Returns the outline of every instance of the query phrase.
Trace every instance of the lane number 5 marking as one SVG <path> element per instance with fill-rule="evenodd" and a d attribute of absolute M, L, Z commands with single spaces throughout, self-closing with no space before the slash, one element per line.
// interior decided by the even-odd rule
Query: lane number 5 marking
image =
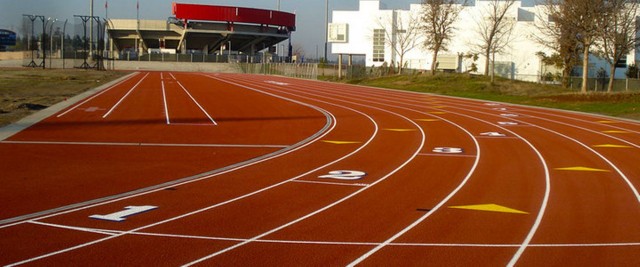
<path fill-rule="evenodd" d="M 363 178 L 367 174 L 364 172 L 359 171 L 343 170 L 339 170 L 337 171 L 332 171 L 327 175 L 323 175 L 318 177 L 318 178 L 325 179 L 329 179 L 348 180 L 359 180 Z"/>

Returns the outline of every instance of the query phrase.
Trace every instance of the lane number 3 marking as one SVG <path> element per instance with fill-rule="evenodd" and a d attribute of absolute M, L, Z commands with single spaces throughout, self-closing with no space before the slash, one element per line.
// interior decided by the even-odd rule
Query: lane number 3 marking
<path fill-rule="evenodd" d="M 339 170 L 337 171 L 332 171 L 328 173 L 330 174 L 319 176 L 318 178 L 325 179 L 329 179 L 348 180 L 359 180 L 363 178 L 367 174 L 364 172 L 359 171 L 343 170 Z"/>

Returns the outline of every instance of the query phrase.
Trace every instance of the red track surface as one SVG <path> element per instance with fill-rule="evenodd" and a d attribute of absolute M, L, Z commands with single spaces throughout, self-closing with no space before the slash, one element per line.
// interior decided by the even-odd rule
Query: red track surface
<path fill-rule="evenodd" d="M 140 73 L 1 142 L 0 169 L 2 184 L 0 188 L 0 265 L 319 265 L 514 265 L 529 266 L 640 265 L 640 167 L 640 123 L 582 114 L 496 103 L 267 76 L 198 74 L 194 73 Z M 121 222 L 91 218 L 124 211 Z M 338 170 L 365 172 L 366 176 L 352 174 L 321 177 Z M 128 214 L 125 207 L 157 207 Z"/>

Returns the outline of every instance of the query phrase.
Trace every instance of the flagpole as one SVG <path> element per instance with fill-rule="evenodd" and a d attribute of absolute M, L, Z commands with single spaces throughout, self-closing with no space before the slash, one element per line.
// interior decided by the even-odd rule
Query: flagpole
<path fill-rule="evenodd" d="M 137 19 L 136 17 L 137 23 L 137 34 L 140 35 L 140 28 L 139 11 L 139 0 L 136 1 Z M 140 44 L 138 40 L 138 38 L 136 38 L 137 42 L 136 43 L 136 51 L 138 57 L 140 55 L 139 48 Z"/>

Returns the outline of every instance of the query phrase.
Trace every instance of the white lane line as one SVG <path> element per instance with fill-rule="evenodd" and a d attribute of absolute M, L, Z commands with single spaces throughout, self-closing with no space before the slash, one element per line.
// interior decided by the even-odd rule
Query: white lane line
<path fill-rule="evenodd" d="M 304 140 L 290 147 L 284 149 L 243 163 L 239 165 L 235 165 L 231 168 L 227 168 L 220 172 L 193 179 L 184 178 L 187 181 L 178 180 L 178 182 L 151 190 L 146 190 L 140 193 L 125 196 L 77 208 L 58 212 L 54 214 L 45 215 L 33 220 L 40 220 L 108 204 L 160 191 L 170 187 L 193 183 L 199 181 L 208 179 L 228 173 L 251 166 L 276 158 L 292 153 L 308 146 L 322 139 L 335 129 L 337 123 L 334 115 L 319 107 L 281 96 L 249 88 L 251 90 L 258 92 L 291 102 L 312 108 L 320 112 L 327 117 L 327 125 L 315 134 Z M 291 181 L 285 181 L 262 189 L 228 201 L 185 214 L 131 230 L 115 236 L 111 236 L 53 252 L 21 261 L 7 266 L 16 266 L 57 255 L 96 244 L 126 235 L 134 233 L 138 231 L 197 214 L 211 209 L 220 206 L 260 193 L 290 182 Z M 24 223 L 23 221 L 6 225 L 0 225 L 0 229 L 10 227 Z M 299 178 L 297 177 L 291 180 Z"/>
<path fill-rule="evenodd" d="M 94 95 L 82 102 L 76 105 L 55 117 L 59 118 L 63 116 L 83 105 L 99 96 L 107 92 L 125 82 L 139 75 L 139 73 L 137 74 L 132 76 L 104 90 L 99 93 Z"/>
<path fill-rule="evenodd" d="M 291 182 L 302 183 L 316 184 L 333 185 L 345 186 L 360 187 L 365 187 L 370 185 L 368 184 L 363 184 L 359 183 L 355 184 L 344 183 L 330 182 L 310 181 L 306 180 L 296 180 Z"/>
<path fill-rule="evenodd" d="M 133 87 L 116 103 L 103 117 L 104 118 L 108 117 L 124 100 L 125 99 L 143 82 L 141 81 L 144 81 L 150 73 L 148 73 Z"/>
<path fill-rule="evenodd" d="M 332 208 L 358 195 L 373 186 L 384 181 L 402 169 L 417 157 L 424 145 L 426 136 L 422 128 L 416 123 L 410 119 L 400 114 L 380 108 L 370 106 L 360 103 L 324 96 L 319 96 L 329 99 L 353 105 L 362 106 L 391 114 L 409 122 L 415 126 L 421 133 L 421 143 L 416 151 L 404 162 L 398 167 L 369 185 L 349 195 L 326 206 L 290 222 L 265 232 L 243 242 L 218 251 L 202 258 L 183 265 L 184 266 L 192 266 L 245 245 L 260 239 L 271 234 L 291 226 Z M 271 88 L 273 90 L 287 94 L 292 94 L 287 92 Z M 225 82 L 239 86 L 241 85 L 226 80 Z M 315 95 L 310 93 L 305 93 L 308 95 Z M 376 127 L 376 134 L 378 130 Z"/>
<path fill-rule="evenodd" d="M 56 224 L 34 221 L 28 221 L 28 223 L 44 226 L 63 229 L 76 231 L 93 233 L 110 236 L 114 236 L 119 234 L 118 231 L 107 230 L 103 229 L 99 229 L 80 227 L 69 226 Z"/>
<path fill-rule="evenodd" d="M 475 158 L 478 156 L 474 155 L 469 155 L 451 154 L 446 154 L 428 153 L 421 153 L 420 156 L 427 156 L 444 157 L 458 157 Z"/>
<path fill-rule="evenodd" d="M 40 145 L 74 145 L 97 146 L 130 146 L 163 147 L 208 147 L 231 148 L 285 148 L 291 146 L 285 145 L 275 145 L 241 144 L 187 144 L 185 143 L 181 144 L 159 143 L 144 143 L 106 142 L 65 142 L 43 141 L 0 141 L 0 143 L 7 144 L 17 144 Z"/>
<path fill-rule="evenodd" d="M 177 83 L 184 91 L 200 109 L 209 119 L 213 124 L 217 126 L 218 125 L 216 122 L 207 112 L 196 100 L 188 91 L 178 80 Z"/>
<path fill-rule="evenodd" d="M 210 123 L 177 123 L 175 122 L 170 125 L 177 126 L 191 126 L 204 127 L 208 127 L 217 126 Z"/>
<path fill-rule="evenodd" d="M 514 266 L 525 251 L 527 247 L 531 246 L 530 243 L 540 225 L 548 204 L 550 192 L 550 176 L 548 167 L 540 152 L 527 140 L 523 139 L 526 142 L 531 146 L 541 159 L 545 167 L 545 172 L 547 187 L 545 190 L 545 196 L 538 215 L 535 222 L 526 238 L 521 245 L 519 249 L 513 257 L 508 266 Z M 606 162 L 616 170 L 616 171 L 622 178 L 633 193 L 638 201 L 640 203 L 640 194 L 633 184 L 619 168 L 608 159 L 589 146 L 573 138 L 553 130 L 537 125 L 531 124 L 530 126 L 555 134 L 570 140 L 582 146 L 596 155 Z M 474 107 L 464 102 L 457 104 L 464 107 L 456 107 L 454 104 L 449 107 L 492 116 L 498 116 L 492 113 L 482 112 L 474 109 L 462 108 L 465 107 Z M 549 119 L 544 119 L 544 120 L 560 124 L 569 125 L 565 123 Z M 590 130 L 581 127 L 573 126 L 574 127 L 588 131 Z M 515 120 L 523 123 L 523 121 Z"/>
<path fill-rule="evenodd" d="M 170 117 L 168 109 L 166 93 L 164 80 L 161 80 L 162 90 L 163 98 L 164 108 L 166 119 L 166 124 L 169 125 L 171 124 L 170 119 Z"/>
<path fill-rule="evenodd" d="M 527 115 L 533 118 L 538 119 L 546 121 L 553 123 L 567 126 L 571 127 L 599 135 L 616 140 L 637 148 L 640 148 L 640 145 L 616 136 L 615 136 L 598 131 L 593 130 L 588 128 L 581 127 L 574 124 L 563 122 L 556 120 L 548 118 L 540 117 L 539 116 Z M 557 117 L 570 119 L 570 117 L 566 117 L 553 114 L 540 112 L 530 111 L 525 112 L 532 112 L 544 115 L 547 115 Z M 628 131 L 633 133 L 633 130 L 617 127 L 620 130 Z M 584 121 L 577 119 L 574 120 L 585 122 L 583 123 L 591 123 L 588 121 Z M 597 123 L 590 122 L 593 124 L 598 125 Z"/>
<path fill-rule="evenodd" d="M 329 112 L 321 108 L 289 98 L 272 94 L 254 89 L 250 90 L 314 109 L 326 117 L 326 124 L 314 134 L 295 144 L 274 152 L 245 161 L 200 174 L 153 186 L 148 187 L 125 193 L 61 207 L 16 217 L 8 219 L 0 220 L 0 229 L 11 227 L 22 224 L 26 220 L 30 219 L 39 220 L 71 213 L 116 202 L 141 196 L 164 190 L 165 189 L 171 187 L 179 186 L 213 178 L 222 175 L 252 166 L 274 159 L 284 156 L 302 149 L 322 139 L 335 129 L 337 122 L 335 116 Z"/>
<path fill-rule="evenodd" d="M 502 244 L 480 243 L 392 243 L 388 246 L 395 247 L 459 247 L 482 248 L 518 248 L 522 244 Z M 299 240 L 286 240 L 264 239 L 255 240 L 256 243 L 291 244 L 296 245 L 321 245 L 344 246 L 377 246 L 382 243 L 368 242 L 350 242 Z M 570 248 L 593 247 L 633 247 L 640 246 L 640 242 L 609 242 L 605 243 L 550 243 L 530 244 L 529 247 L 544 248 Z M 249 239 L 222 237 L 205 236 L 142 232 L 133 232 L 129 235 L 177 238 L 189 240 L 203 240 L 222 241 L 243 242 Z M 50 227 L 59 228 L 76 231 L 94 233 L 106 235 L 116 235 L 128 233 L 125 231 L 69 226 L 39 222 L 29 221 L 29 223 Z"/>
<path fill-rule="evenodd" d="M 532 143 L 508 129 L 469 115 L 448 111 L 449 113 L 458 115 L 480 121 L 499 128 L 511 133 L 515 136 L 524 141 L 526 144 L 534 150 L 541 162 L 545 172 L 545 192 L 537 218 L 529 234 L 520 246 L 519 250 L 511 260 L 516 262 L 530 242 L 538 228 L 546 211 L 550 195 L 550 176 L 549 169 L 543 156 Z M 479 145 L 476 138 L 473 137 L 470 132 L 466 131 L 463 127 L 443 118 L 439 118 L 460 128 L 471 136 L 476 144 L 478 150 L 478 154 L 474 168 L 477 166 L 480 153 Z M 401 105 L 405 105 L 408 103 L 396 101 L 389 96 L 379 96 L 368 97 L 378 100 L 386 98 L 389 103 L 395 103 Z M 435 208 L 421 218 L 411 228 L 423 221 L 437 210 Z M 351 265 L 356 264 L 369 257 L 366 254 Z M 382 244 L 371 251 L 374 252 L 382 248 L 385 244 Z M 410 106 L 422 107 L 419 105 L 407 104 Z M 358 94 L 359 98 L 364 94 Z M 412 109 L 401 107 L 408 110 L 412 110 Z M 317 88 L 318 90 L 322 90 L 324 88 Z M 441 202 L 442 205 L 445 202 Z M 400 233 L 396 238 L 400 236 Z M 394 238 L 389 240 L 395 240 Z"/>

